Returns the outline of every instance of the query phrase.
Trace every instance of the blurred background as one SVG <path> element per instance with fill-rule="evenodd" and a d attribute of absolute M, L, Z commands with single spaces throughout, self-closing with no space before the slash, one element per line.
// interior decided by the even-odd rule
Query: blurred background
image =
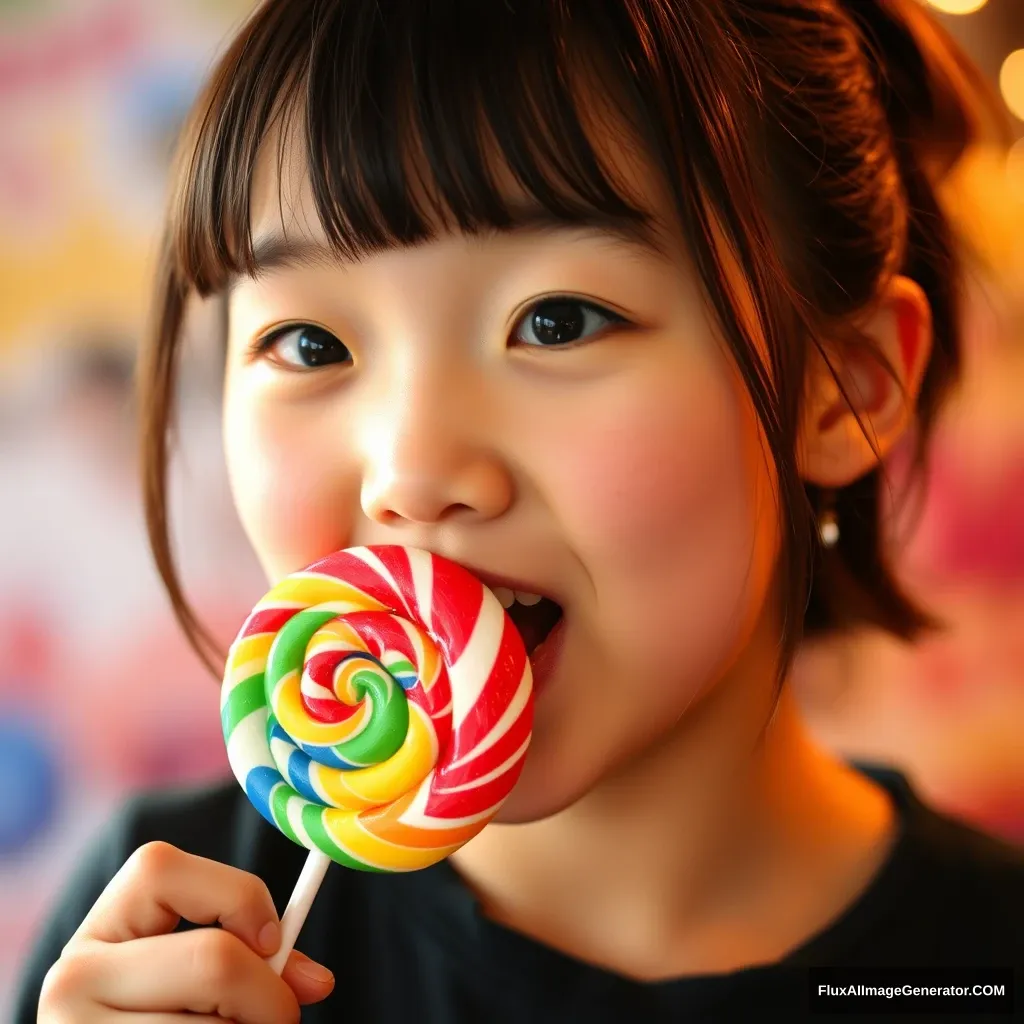
<path fill-rule="evenodd" d="M 5 1019 L 13 977 L 43 916 L 80 852 L 130 790 L 227 776 L 218 712 L 218 687 L 187 648 L 172 617 L 148 553 L 138 488 L 132 381 L 135 346 L 144 325 L 172 137 L 214 56 L 251 5 L 250 0 L 0 0 L 0 607 L 0 1019 Z M 947 205 L 971 241 L 965 377 L 943 415 L 931 452 L 931 474 L 915 519 L 893 518 L 894 555 L 906 584 L 951 624 L 945 633 L 909 647 L 867 632 L 804 650 L 794 680 L 817 733 L 845 754 L 899 765 L 931 802 L 997 835 L 1024 844 L 1024 288 L 1024 146 L 1023 141 L 1007 152 L 982 145 L 961 163 L 946 186 Z M 192 344 L 182 367 L 180 455 L 174 467 L 173 520 L 186 585 L 201 613 L 225 644 L 266 587 L 233 513 L 223 468 L 219 428 L 220 371 L 214 346 Z M 1018 0 L 937 0 L 930 4 L 998 86 L 1024 137 L 1024 3 Z"/>

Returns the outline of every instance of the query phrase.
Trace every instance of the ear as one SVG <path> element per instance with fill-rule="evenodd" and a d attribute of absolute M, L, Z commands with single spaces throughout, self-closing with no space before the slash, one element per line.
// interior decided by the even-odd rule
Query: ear
<path fill-rule="evenodd" d="M 804 481 L 826 488 L 842 488 L 876 468 L 880 458 L 886 458 L 912 423 L 921 383 L 932 349 L 931 308 L 919 284 L 899 275 L 893 279 L 868 319 L 856 324 L 870 344 L 825 345 L 835 376 L 817 349 L 809 360 L 806 392 L 797 452 L 799 470 Z M 894 378 L 877 355 L 882 355 L 896 373 Z"/>

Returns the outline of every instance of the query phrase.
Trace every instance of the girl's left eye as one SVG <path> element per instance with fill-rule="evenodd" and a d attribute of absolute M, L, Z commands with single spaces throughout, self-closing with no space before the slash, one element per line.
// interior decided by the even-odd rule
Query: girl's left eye
<path fill-rule="evenodd" d="M 590 335 L 611 323 L 626 323 L 625 317 L 587 301 L 566 296 L 557 296 L 542 300 L 534 305 L 520 321 L 515 333 L 515 339 L 530 347 L 569 347 L 575 343 L 588 340 Z"/>

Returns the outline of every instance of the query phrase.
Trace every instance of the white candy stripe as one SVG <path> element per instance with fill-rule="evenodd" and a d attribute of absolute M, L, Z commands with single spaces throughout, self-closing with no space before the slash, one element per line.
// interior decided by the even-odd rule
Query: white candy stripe
<path fill-rule="evenodd" d="M 413 827 L 435 830 L 457 829 L 476 824 L 482 821 L 489 821 L 495 815 L 495 807 L 488 808 L 474 815 L 458 818 L 438 818 L 425 814 L 421 809 L 410 806 L 398 819 L 402 824 Z"/>
<path fill-rule="evenodd" d="M 291 753 L 294 748 L 294 744 L 285 740 L 279 736 L 275 735 L 271 739 L 269 744 L 272 757 L 275 763 L 286 762 Z"/>
<path fill-rule="evenodd" d="M 376 604 L 367 595 L 365 602 L 356 600 L 348 601 L 337 600 L 324 602 L 310 606 L 299 606 L 317 612 L 331 612 L 338 616 L 368 610 L 367 604 L 372 606 L 368 609 L 373 611 Z"/>
<path fill-rule="evenodd" d="M 495 807 L 488 808 L 476 814 L 460 818 L 449 817 L 438 818 L 426 813 L 426 807 L 431 794 L 431 788 L 437 770 L 431 770 L 417 789 L 414 799 L 398 819 L 403 824 L 408 826 L 435 830 L 456 829 L 489 820 L 495 815 Z"/>
<path fill-rule="evenodd" d="M 502 716 L 476 747 L 451 764 L 452 769 L 459 768 L 484 753 L 506 734 L 518 720 L 530 697 L 532 686 L 529 664 L 527 663 L 515 694 Z"/>
<path fill-rule="evenodd" d="M 321 655 L 332 653 L 342 654 L 342 655 L 351 653 L 355 651 L 361 651 L 363 649 L 337 639 L 326 640 L 322 639 L 318 639 L 313 646 L 312 654 Z"/>
<path fill-rule="evenodd" d="M 436 767 L 426 775 L 417 788 L 414 797 L 409 806 L 399 819 L 405 823 L 409 823 L 416 820 L 421 820 L 425 815 L 425 810 L 430 796 L 430 792 L 436 772 Z"/>
<path fill-rule="evenodd" d="M 461 656 L 449 669 L 449 674 L 453 703 L 452 723 L 455 730 L 459 730 L 478 700 L 489 680 L 491 667 L 495 665 L 504 629 L 504 611 L 495 597 L 483 601 L 474 629 Z"/>
<path fill-rule="evenodd" d="M 276 767 L 288 784 L 292 785 L 287 769 L 290 758 L 296 748 L 294 744 L 276 735 L 270 742 L 270 751 Z"/>
<path fill-rule="evenodd" d="M 332 574 L 318 571 L 302 570 L 291 574 L 283 579 L 272 589 L 271 593 L 287 582 L 302 581 L 310 581 L 329 584 L 334 587 L 339 589 L 343 587 L 351 590 L 358 591 L 357 587 L 347 580 L 342 579 Z M 290 602 L 283 601 L 279 602 L 282 607 L 290 606 Z M 299 602 L 298 607 L 306 606 Z"/>
<path fill-rule="evenodd" d="M 308 848 L 312 847 L 313 843 L 302 822 L 302 809 L 306 801 L 298 796 L 289 796 L 286 802 L 286 811 L 287 819 L 293 830 L 304 846 Z"/>
<path fill-rule="evenodd" d="M 321 803 L 327 806 L 333 806 L 333 799 L 329 798 L 321 782 L 320 776 L 326 769 L 315 761 L 311 761 L 307 774 L 312 788 L 317 794 Z"/>
<path fill-rule="evenodd" d="M 427 552 L 417 549 L 407 552 L 411 570 L 416 606 L 415 615 L 424 625 L 429 627 L 433 620 L 432 612 L 433 584 L 434 579 L 432 558 Z"/>
<path fill-rule="evenodd" d="M 429 736 L 431 749 L 430 758 L 430 762 L 436 764 L 440 752 L 439 751 L 437 734 L 433 724 L 433 720 L 419 704 L 413 702 L 409 702 L 408 707 L 410 714 L 417 716 L 420 721 L 425 732 Z"/>
<path fill-rule="evenodd" d="M 418 679 L 423 682 L 420 672 L 420 666 L 417 655 L 422 659 L 423 645 L 423 634 L 417 626 L 409 619 L 395 616 L 395 620 L 409 639 L 414 655 L 410 658 Z"/>
<path fill-rule="evenodd" d="M 234 688 L 253 676 L 265 671 L 267 661 L 266 656 L 254 658 L 235 667 L 231 673 L 223 692 L 226 699 Z"/>
<path fill-rule="evenodd" d="M 483 785 L 502 775 L 516 764 L 525 754 L 530 742 L 528 737 L 516 752 L 512 755 L 502 764 L 488 773 L 461 785 L 449 788 L 440 788 L 435 791 L 439 794 L 461 792 L 478 788 Z"/>
<path fill-rule="evenodd" d="M 277 768 L 272 759 L 266 739 L 266 731 L 268 716 L 268 708 L 262 707 L 247 716 L 237 723 L 227 744 L 228 759 L 233 772 L 244 788 L 246 776 L 253 768 L 261 767 Z"/>
<path fill-rule="evenodd" d="M 306 696 L 313 699 L 334 700 L 335 696 L 334 692 L 330 689 L 312 681 L 304 675 L 301 686 L 301 692 Z"/>
<path fill-rule="evenodd" d="M 294 609 L 299 610 L 308 606 L 302 601 L 289 601 L 278 599 L 264 598 L 254 606 L 253 610 L 250 614 L 250 619 L 258 612 L 269 610 L 282 609 Z M 316 574 L 304 574 L 307 575 L 318 575 Z"/>
<path fill-rule="evenodd" d="M 401 604 L 407 614 L 411 611 L 404 600 L 397 582 L 386 566 L 376 554 L 364 547 L 349 549 L 349 554 L 358 558 L 375 571 L 381 578 L 385 580 L 393 593 L 396 604 Z"/>

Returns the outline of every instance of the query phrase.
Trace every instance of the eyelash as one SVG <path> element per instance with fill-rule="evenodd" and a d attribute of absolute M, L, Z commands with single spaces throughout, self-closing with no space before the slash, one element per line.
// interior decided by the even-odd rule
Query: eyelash
<path fill-rule="evenodd" d="M 545 304 L 563 302 L 572 303 L 583 309 L 594 312 L 607 320 L 610 326 L 630 325 L 630 321 L 621 315 L 597 303 L 571 295 L 561 295 L 557 294 L 544 297 L 531 304 L 516 321 L 516 325 L 523 323 Z M 303 328 L 317 325 L 299 321 L 284 325 L 255 340 L 251 347 L 251 358 L 256 358 L 265 354 L 290 332 Z M 546 346 L 519 342 L 522 347 L 537 349 L 561 350 L 574 349 L 593 342 L 601 333 L 562 344 Z M 318 367 L 300 367 L 289 364 L 283 364 L 287 369 L 299 372 L 310 372 Z M 324 328 L 319 328 L 327 333 L 333 333 Z M 336 339 L 345 347 L 341 339 Z M 331 365 L 348 365 L 343 363 Z"/>

